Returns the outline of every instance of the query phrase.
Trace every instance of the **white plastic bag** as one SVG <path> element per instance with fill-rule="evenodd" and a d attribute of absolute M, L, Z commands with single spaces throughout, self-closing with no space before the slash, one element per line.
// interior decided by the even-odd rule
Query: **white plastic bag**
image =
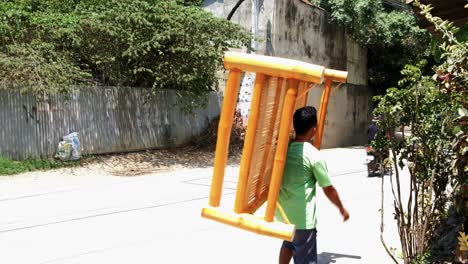
<path fill-rule="evenodd" d="M 63 161 L 67 161 L 70 160 L 72 153 L 72 148 L 73 148 L 71 143 L 68 143 L 64 141 L 60 141 L 58 146 L 56 156 L 55 154 L 55 158 L 57 158 Z"/>
<path fill-rule="evenodd" d="M 81 147 L 77 132 L 73 132 L 68 135 L 64 136 L 63 139 L 65 142 L 71 144 L 72 148 L 70 159 L 73 160 L 79 160 L 81 156 Z"/>

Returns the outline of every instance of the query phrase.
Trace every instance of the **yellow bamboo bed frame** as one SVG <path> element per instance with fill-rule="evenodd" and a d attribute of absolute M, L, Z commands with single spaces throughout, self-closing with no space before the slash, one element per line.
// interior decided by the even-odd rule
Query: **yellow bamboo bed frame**
<path fill-rule="evenodd" d="M 224 68 L 229 71 L 218 128 L 218 132 L 213 175 L 209 199 L 209 206 L 202 209 L 202 216 L 229 225 L 260 234 L 291 241 L 294 235 L 295 227 L 287 221 L 284 223 L 273 220 L 277 207 L 284 216 L 283 210 L 277 202 L 284 169 L 292 122 L 293 112 L 297 109 L 306 105 L 309 91 L 317 84 L 325 83 L 320 103 L 317 132 L 313 144 L 319 149 L 321 144 L 327 108 L 333 82 L 344 83 L 347 78 L 347 72 L 328 69 L 322 66 L 301 62 L 296 60 L 233 52 L 226 52 L 224 59 Z M 230 137 L 242 72 L 255 72 L 256 74 L 249 118 L 240 165 L 240 170 L 233 213 L 221 210 L 220 205 L 225 169 L 227 161 Z M 253 215 L 267 201 L 267 205 L 264 218 Z"/>

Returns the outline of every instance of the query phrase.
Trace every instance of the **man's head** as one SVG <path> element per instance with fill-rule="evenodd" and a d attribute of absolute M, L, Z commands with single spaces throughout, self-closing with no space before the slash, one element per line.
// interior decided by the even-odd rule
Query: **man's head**
<path fill-rule="evenodd" d="M 297 110 L 294 114 L 293 119 L 293 123 L 294 129 L 296 133 L 296 136 L 306 136 L 312 138 L 315 134 L 317 123 L 317 112 L 315 108 L 311 106 L 307 106 Z"/>

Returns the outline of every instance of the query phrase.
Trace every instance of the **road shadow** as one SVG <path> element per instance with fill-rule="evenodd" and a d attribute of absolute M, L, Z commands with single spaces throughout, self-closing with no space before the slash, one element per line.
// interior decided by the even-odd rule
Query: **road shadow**
<path fill-rule="evenodd" d="M 336 263 L 336 260 L 341 258 L 354 259 L 361 259 L 362 257 L 360 256 L 344 254 L 335 253 L 327 252 L 323 252 L 319 254 L 318 255 L 318 263 L 324 264 L 335 263 Z"/>

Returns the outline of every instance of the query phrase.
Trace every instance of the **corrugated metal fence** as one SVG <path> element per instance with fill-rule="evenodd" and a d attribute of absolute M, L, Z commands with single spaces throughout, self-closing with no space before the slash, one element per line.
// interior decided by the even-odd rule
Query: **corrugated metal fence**
<path fill-rule="evenodd" d="M 24 95 L 14 92 L 0 91 L 0 154 L 14 159 L 24 159 L 30 157 L 51 157 L 55 153 L 58 143 L 64 135 L 74 132 L 78 132 L 83 154 L 92 154 L 121 152 L 177 146 L 188 142 L 190 138 L 203 132 L 210 120 L 219 115 L 220 109 L 220 99 L 218 94 L 214 93 L 210 94 L 208 106 L 192 115 L 186 115 L 176 107 L 177 101 L 174 91 L 168 90 L 158 99 L 147 101 L 147 90 L 140 88 L 108 87 L 99 87 L 73 91 L 68 98 L 62 95 L 51 96 L 44 100 L 38 100 L 30 95 Z"/>

